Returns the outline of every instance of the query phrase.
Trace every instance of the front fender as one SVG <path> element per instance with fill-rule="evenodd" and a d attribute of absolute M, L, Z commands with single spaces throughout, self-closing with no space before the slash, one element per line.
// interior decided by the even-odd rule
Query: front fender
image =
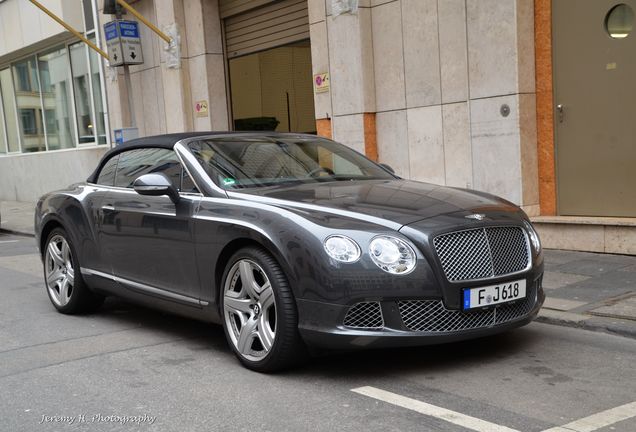
<path fill-rule="evenodd" d="M 386 293 L 386 287 L 390 285 L 396 297 L 406 296 L 439 295 L 432 271 L 423 255 L 417 250 L 418 266 L 411 274 L 400 276 L 391 275 L 379 269 L 371 260 L 366 252 L 371 239 L 378 234 L 401 236 L 397 231 L 358 220 L 349 220 L 336 216 L 324 220 L 325 223 L 316 223 L 317 218 L 305 218 L 300 214 L 282 208 L 241 200 L 204 198 L 196 218 L 195 236 L 202 284 L 202 301 L 216 303 L 217 293 L 220 289 L 215 280 L 214 263 L 218 262 L 220 253 L 227 245 L 242 239 L 249 239 L 266 247 L 276 257 L 288 277 L 295 297 L 299 299 L 345 304 L 362 299 L 374 298 Z M 329 257 L 324 250 L 323 240 L 334 234 L 347 235 L 359 243 L 363 252 L 361 259 L 351 264 L 339 263 Z"/>

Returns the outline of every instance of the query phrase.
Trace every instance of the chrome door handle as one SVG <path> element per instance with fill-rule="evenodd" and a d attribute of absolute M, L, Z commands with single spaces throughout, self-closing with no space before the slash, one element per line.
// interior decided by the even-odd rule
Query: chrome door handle
<path fill-rule="evenodd" d="M 113 211 L 115 210 L 114 206 L 110 205 L 103 205 L 101 208 L 101 210 L 106 211 Z"/>
<path fill-rule="evenodd" d="M 559 123 L 563 123 L 564 117 L 564 107 L 562 104 L 558 104 L 556 107 L 558 115 L 558 119 Z"/>

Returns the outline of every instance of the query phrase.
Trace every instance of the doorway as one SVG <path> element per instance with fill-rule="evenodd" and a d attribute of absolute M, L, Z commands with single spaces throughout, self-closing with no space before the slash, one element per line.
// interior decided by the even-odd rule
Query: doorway
<path fill-rule="evenodd" d="M 317 133 L 314 108 L 311 51 L 307 0 L 220 0 L 221 15 L 224 20 L 224 38 L 228 62 L 232 118 L 234 130 L 266 130 L 286 132 Z"/>
<path fill-rule="evenodd" d="M 230 59 L 229 64 L 232 111 L 235 130 L 265 130 L 287 132 L 316 133 L 313 93 L 310 44 L 308 40 L 244 56 Z"/>
<path fill-rule="evenodd" d="M 553 0 L 553 42 L 556 164 L 557 168 L 557 197 L 558 213 L 562 215 L 636 217 L 636 33 L 634 27 L 636 0 L 599 0 L 582 2 L 578 0 Z"/>

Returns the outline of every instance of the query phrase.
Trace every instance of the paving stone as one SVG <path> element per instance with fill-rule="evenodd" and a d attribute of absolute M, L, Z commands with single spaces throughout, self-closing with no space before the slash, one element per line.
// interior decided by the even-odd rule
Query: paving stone
<path fill-rule="evenodd" d="M 539 315 L 539 321 L 544 322 L 559 324 L 566 322 L 571 322 L 576 323 L 581 322 L 590 317 L 584 315 L 565 312 L 561 311 L 552 310 L 545 308 L 541 308 Z"/>
<path fill-rule="evenodd" d="M 605 316 L 623 318 L 629 319 L 636 320 L 636 295 L 631 297 L 621 300 L 613 304 L 596 308 L 590 311 L 590 313 Z"/>
<path fill-rule="evenodd" d="M 629 272 L 613 271 L 614 272 L 603 273 L 600 277 L 595 277 L 560 288 L 557 292 L 560 298 L 563 298 L 591 303 L 613 298 L 633 292 L 636 292 L 636 273 Z"/>
<path fill-rule="evenodd" d="M 636 272 L 636 265 L 633 265 L 619 269 L 619 271 L 634 272 Z"/>
<path fill-rule="evenodd" d="M 28 274 L 37 277 L 43 277 L 43 265 L 40 256 L 36 254 L 25 254 L 27 255 L 7 256 L 0 256 L 0 267 Z"/>
<path fill-rule="evenodd" d="M 547 297 L 544 304 L 544 307 L 555 310 L 564 311 L 568 311 L 582 306 L 588 304 L 583 301 L 570 300 L 553 297 Z"/>
<path fill-rule="evenodd" d="M 543 288 L 548 289 L 556 289 L 560 288 L 579 282 L 586 280 L 590 278 L 590 276 L 579 275 L 575 274 L 568 273 L 564 273 L 549 271 L 544 272 L 543 284 Z"/>
<path fill-rule="evenodd" d="M 559 265 L 587 258 L 591 255 L 597 255 L 585 252 L 571 251 L 552 249 L 544 249 L 544 258 L 546 264 L 555 265 Z"/>
<path fill-rule="evenodd" d="M 0 228 L 7 230 L 30 235 L 33 235 L 34 231 L 34 222 L 35 203 L 25 202 L 1 201 L 0 204 L 1 224 Z"/>
<path fill-rule="evenodd" d="M 600 261 L 593 259 L 582 259 L 557 266 L 559 272 L 591 276 L 597 276 L 605 274 L 621 268 L 629 266 L 623 262 Z"/>
<path fill-rule="evenodd" d="M 605 253 L 588 253 L 586 259 L 591 259 L 596 260 L 602 262 L 608 262 L 627 265 L 636 265 L 636 256 L 630 255 L 624 255 Z"/>
<path fill-rule="evenodd" d="M 30 254 L 37 254 L 38 252 L 35 240 L 31 237 L 12 235 L 8 235 L 0 233 L 0 257 L 7 256 L 12 256 Z"/>

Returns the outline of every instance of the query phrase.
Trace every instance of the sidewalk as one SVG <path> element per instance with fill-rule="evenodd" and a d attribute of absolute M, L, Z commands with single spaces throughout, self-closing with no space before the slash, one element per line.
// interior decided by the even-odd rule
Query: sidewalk
<path fill-rule="evenodd" d="M 545 250 L 545 270 L 543 285 L 546 295 L 546 301 L 538 319 L 545 322 L 619 334 L 625 336 L 636 338 L 636 256 L 617 255 L 557 250 Z"/>
<path fill-rule="evenodd" d="M 543 283 L 547 298 L 538 320 L 544 322 L 618 334 L 636 339 L 636 256 L 615 255 L 558 250 L 545 250 L 545 271 Z M 29 203 L 0 201 L 1 224 L 0 231 L 33 236 L 33 225 L 34 203 Z"/>
<path fill-rule="evenodd" d="M 34 236 L 34 217 L 35 203 L 10 201 L 0 201 L 0 231 L 10 232 L 16 234 Z"/>

